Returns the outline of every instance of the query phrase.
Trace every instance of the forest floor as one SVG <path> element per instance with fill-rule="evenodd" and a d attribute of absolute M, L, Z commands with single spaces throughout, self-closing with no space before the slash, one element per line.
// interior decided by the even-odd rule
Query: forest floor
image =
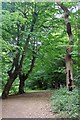
<path fill-rule="evenodd" d="M 7 99 L 3 100 L 2 101 L 2 118 L 54 118 L 56 117 L 55 112 L 54 114 L 51 110 L 51 106 L 50 101 L 51 92 L 40 92 L 34 93 L 35 92 L 31 93 L 27 93 L 22 95 L 9 96 Z"/>

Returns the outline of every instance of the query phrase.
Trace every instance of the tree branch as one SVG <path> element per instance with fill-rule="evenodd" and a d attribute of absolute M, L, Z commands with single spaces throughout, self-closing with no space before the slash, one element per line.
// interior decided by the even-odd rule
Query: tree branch
<path fill-rule="evenodd" d="M 66 25 L 67 32 L 70 39 L 70 36 L 72 36 L 71 25 L 68 18 L 70 14 L 70 12 L 67 7 L 62 4 L 64 3 L 58 2 L 56 3 L 61 7 L 64 12 L 64 17 Z"/>
<path fill-rule="evenodd" d="M 32 32 L 33 32 L 35 23 L 36 23 L 36 20 L 38 15 L 36 11 L 36 4 L 35 7 L 33 14 L 33 17 L 30 29 L 30 33 L 28 35 L 27 40 L 26 38 L 26 42 L 24 48 L 24 50 L 20 61 L 20 65 L 21 67 L 25 56 L 28 45 L 28 43 L 30 38 L 30 34 Z"/>

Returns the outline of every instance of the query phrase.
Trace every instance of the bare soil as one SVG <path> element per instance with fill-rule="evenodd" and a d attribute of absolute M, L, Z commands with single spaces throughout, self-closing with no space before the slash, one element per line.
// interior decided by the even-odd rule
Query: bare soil
<path fill-rule="evenodd" d="M 36 93 L 28 93 L 21 95 L 9 96 L 7 99 L 3 100 L 2 101 L 2 118 L 55 118 L 55 115 L 51 110 L 50 100 L 51 92 L 38 92 Z"/>

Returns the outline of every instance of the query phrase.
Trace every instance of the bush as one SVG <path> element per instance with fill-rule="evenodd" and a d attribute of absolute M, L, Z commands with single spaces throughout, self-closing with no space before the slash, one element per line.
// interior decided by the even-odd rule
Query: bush
<path fill-rule="evenodd" d="M 49 73 L 45 71 L 41 70 L 43 71 L 38 71 L 32 76 L 33 75 L 29 76 L 29 77 L 27 81 L 25 83 L 26 85 L 24 86 L 30 88 L 28 89 L 33 89 L 34 90 L 39 89 L 43 90 L 50 89 L 59 88 L 61 86 L 65 86 L 66 80 L 65 81 L 66 77 L 65 79 L 65 74 L 61 72 L 56 72 L 52 71 L 54 72 L 49 71 Z"/>
<path fill-rule="evenodd" d="M 76 118 L 79 117 L 79 113 L 78 115 L 79 111 L 78 113 L 79 108 L 78 110 L 79 106 L 79 99 L 78 90 L 76 87 L 72 92 L 68 91 L 67 90 L 66 88 L 62 88 L 60 89 L 55 91 L 52 97 L 51 98 L 52 108 L 53 112 L 57 112 L 59 115 L 60 116 L 61 114 L 61 118 L 63 114 L 63 117 L 66 112 L 67 117 L 71 118 L 74 117 Z"/>

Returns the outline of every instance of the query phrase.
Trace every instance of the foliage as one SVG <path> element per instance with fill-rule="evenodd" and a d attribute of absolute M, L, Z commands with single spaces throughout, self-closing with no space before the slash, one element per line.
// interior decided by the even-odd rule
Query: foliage
<path fill-rule="evenodd" d="M 27 38 L 28 34 L 32 35 L 29 41 L 28 48 L 23 62 L 22 73 L 26 74 L 30 67 L 31 62 L 32 50 L 32 46 L 34 39 L 39 47 L 39 49 L 36 56 L 36 61 L 35 66 L 31 74 L 27 80 L 25 82 L 25 90 L 26 88 L 33 89 L 53 89 L 53 83 L 56 82 L 57 84 L 58 80 L 61 84 L 65 85 L 65 64 L 65 60 L 66 46 L 68 42 L 68 37 L 66 33 L 66 27 L 64 21 L 62 17 L 63 11 L 58 7 L 56 3 L 47 2 L 45 3 L 36 3 L 36 5 L 38 16 L 34 29 L 34 33 L 30 33 L 30 29 L 32 18 L 32 14 L 34 7 L 34 3 L 24 2 L 3 2 L 2 5 L 2 36 L 3 40 L 2 45 L 2 53 L 1 58 L 2 56 L 2 62 L 0 65 L 2 69 L 2 89 L 3 89 L 7 81 L 8 77 L 7 71 L 10 70 L 12 63 L 18 49 L 20 50 L 20 55 L 22 55 L 23 50 L 26 38 Z M 72 53 L 73 57 L 73 69 L 74 77 L 76 77 L 77 69 L 77 65 L 78 67 L 77 60 L 78 38 L 77 27 L 78 15 L 78 11 L 74 11 L 76 4 L 77 3 L 63 3 L 71 9 L 70 20 L 71 23 L 74 40 L 73 51 Z M 12 87 L 10 92 L 12 93 L 18 91 L 19 80 L 18 76 Z M 17 42 L 18 32 L 20 36 L 19 43 L 17 46 Z M 19 32 L 17 25 L 19 24 L 20 25 Z M 25 29 L 23 30 L 22 28 L 25 24 Z M 26 18 L 24 17 L 24 13 L 26 13 Z M 40 83 L 42 84 L 40 87 Z M 17 86 L 17 87 L 14 86 L 18 85 Z"/>
<path fill-rule="evenodd" d="M 28 87 L 27 86 L 31 89 L 46 89 L 44 90 L 49 89 L 51 89 L 58 88 L 57 84 L 58 82 L 63 86 L 65 86 L 65 68 L 63 63 L 62 60 L 57 60 L 55 63 L 58 65 L 54 65 L 54 63 L 48 64 L 48 65 L 47 67 L 45 63 L 43 67 L 42 64 L 44 64 L 40 62 L 40 63 L 40 65 L 41 69 L 40 69 L 38 64 L 39 64 L 39 63 L 37 63 L 38 62 L 40 61 L 37 61 L 36 60 L 36 65 L 36 66 L 33 71 L 32 74 L 31 74 L 26 82 L 26 86 L 24 87 Z"/>
<path fill-rule="evenodd" d="M 78 88 L 75 88 L 72 92 L 68 92 L 66 88 L 62 88 L 54 92 L 52 98 L 51 96 L 52 109 L 53 111 L 58 113 L 60 117 L 61 115 L 61 117 L 64 116 L 64 112 L 66 115 L 65 117 L 72 118 L 74 117 L 75 118 L 79 117 L 79 110 L 78 112 L 79 108 L 79 99 Z"/>

